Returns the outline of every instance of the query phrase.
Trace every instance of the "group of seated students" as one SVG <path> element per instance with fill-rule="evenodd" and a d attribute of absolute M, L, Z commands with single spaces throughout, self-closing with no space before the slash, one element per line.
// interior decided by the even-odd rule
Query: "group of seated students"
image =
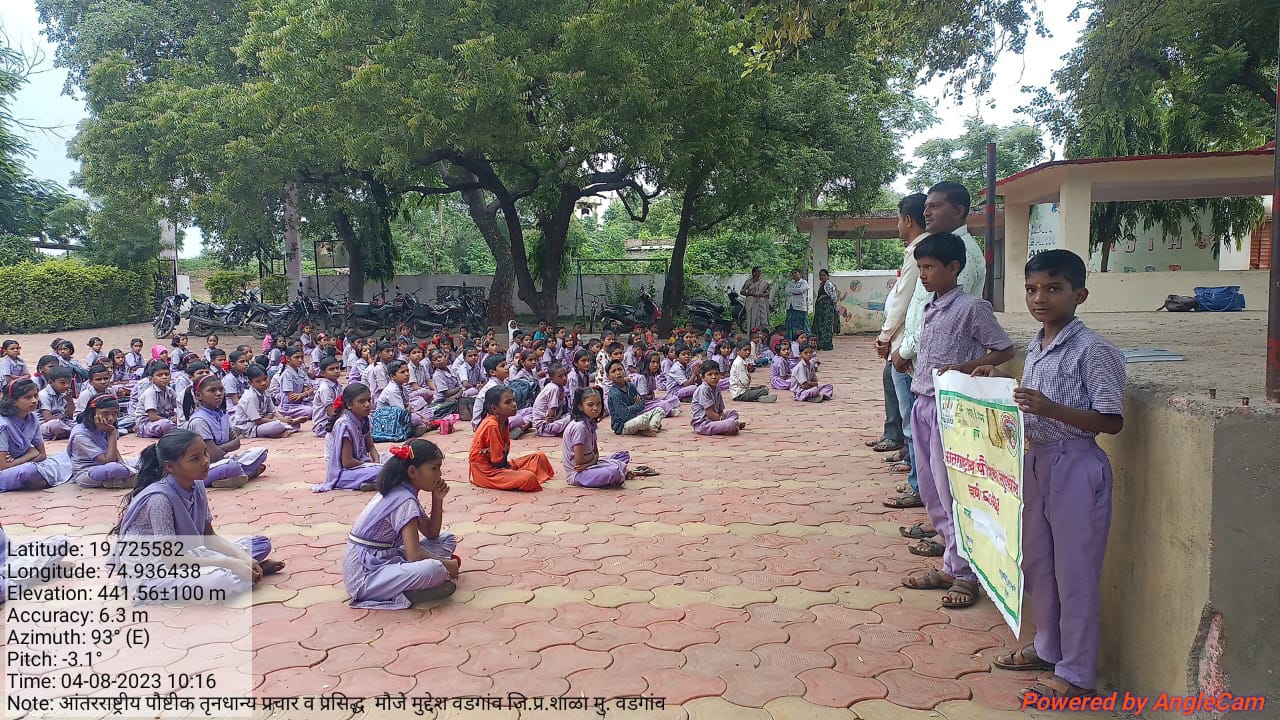
<path fill-rule="evenodd" d="M 76 361 L 73 343 L 60 338 L 30 373 L 17 340 L 4 341 L 0 370 L 0 491 L 44 488 L 66 481 L 44 441 L 67 439 L 72 481 L 82 487 L 129 489 L 117 531 L 121 534 L 189 534 L 215 537 L 205 488 L 237 488 L 266 472 L 267 448 L 241 446 L 242 438 L 287 438 L 310 420 L 314 434 L 325 439 L 326 473 L 316 492 L 338 489 L 378 491 L 354 525 L 343 573 L 355 607 L 393 608 L 451 593 L 460 563 L 452 536 L 441 531 L 442 501 L 449 488 L 440 476 L 441 450 L 421 438 L 391 448 L 383 459 L 375 445 L 371 421 L 380 411 L 409 413 L 414 438 L 461 418 L 475 429 L 468 454 L 471 483 L 486 488 L 537 492 L 556 473 L 544 452 L 511 457 L 511 441 L 525 435 L 562 438 L 562 464 L 568 484 L 588 488 L 618 487 L 632 477 L 658 474 L 650 467 L 633 464 L 626 449 L 603 455 L 597 442 L 598 424 L 605 417 L 615 434 L 652 436 L 688 402 L 692 431 L 702 435 L 733 435 L 747 427 L 736 411 L 725 408 L 724 389 L 741 402 L 776 402 L 772 389 L 789 389 L 797 400 L 816 402 L 831 398 L 831 386 L 817 384 L 817 361 L 806 334 L 790 340 L 756 331 L 746 338 L 715 331 L 708 340 L 688 326 L 661 344 L 640 327 L 622 343 L 612 331 L 582 343 L 579 328 L 540 326 L 534 333 L 515 331 L 505 352 L 491 332 L 472 339 L 465 328 L 415 344 L 406 334 L 380 341 L 349 334 L 339 343 L 302 325 L 297 338 L 266 338 L 259 353 L 245 344 L 226 354 L 212 334 L 202 354 L 190 352 L 185 334 L 151 348 L 144 362 L 142 339 L 103 354 L 101 338 L 91 338 L 86 362 Z M 230 592 L 246 589 L 284 565 L 267 559 L 271 543 L 257 536 L 238 543 L 212 540 L 216 569 L 198 582 Z M 156 441 L 136 459 L 122 456 L 117 438 L 131 432 Z M 769 366 L 769 383 L 751 384 L 752 373 Z M 429 514 L 417 499 L 424 490 L 432 496 Z"/>

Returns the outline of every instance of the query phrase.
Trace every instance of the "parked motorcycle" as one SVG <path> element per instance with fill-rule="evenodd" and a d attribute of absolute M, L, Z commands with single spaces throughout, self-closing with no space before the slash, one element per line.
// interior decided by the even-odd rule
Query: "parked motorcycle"
<path fill-rule="evenodd" d="M 362 303 L 348 301 L 344 321 L 347 326 L 369 332 L 381 331 L 385 333 L 391 333 L 399 323 L 405 321 L 410 315 L 414 303 L 410 296 L 399 292 L 398 285 L 396 298 L 390 302 L 385 301 L 385 292 L 376 294 L 372 302 Z"/>
<path fill-rule="evenodd" d="M 189 313 L 189 332 L 194 335 L 202 336 L 222 332 L 233 334 L 240 332 L 249 317 L 250 311 L 253 307 L 251 294 L 245 290 L 238 300 L 222 305 L 193 301 Z"/>
<path fill-rule="evenodd" d="M 639 305 L 615 304 L 605 305 L 600 311 L 597 317 L 603 328 L 617 332 L 622 330 L 629 331 L 637 326 L 649 327 L 655 323 L 661 314 L 652 297 L 648 292 L 641 292 Z"/>
<path fill-rule="evenodd" d="M 457 300 L 420 302 L 415 295 L 410 294 L 411 308 L 409 314 L 414 334 L 420 337 L 427 337 L 438 331 L 466 325 L 472 333 L 478 335 L 485 330 L 487 318 L 487 303 L 483 300 L 475 300 L 466 290 L 463 284 L 464 291 Z"/>
<path fill-rule="evenodd" d="M 730 316 L 727 320 L 724 316 L 725 306 L 700 298 L 690 299 L 686 304 L 686 311 L 690 320 L 698 331 L 702 332 L 709 328 L 729 332 L 734 322 L 741 328 L 745 329 L 745 306 L 739 299 L 738 293 L 731 287 L 726 289 L 730 304 Z"/>
<path fill-rule="evenodd" d="M 188 299 L 185 294 L 177 294 L 166 298 L 162 301 L 153 322 L 153 331 L 156 338 L 161 339 L 169 338 L 181 318 L 181 309 Z"/>

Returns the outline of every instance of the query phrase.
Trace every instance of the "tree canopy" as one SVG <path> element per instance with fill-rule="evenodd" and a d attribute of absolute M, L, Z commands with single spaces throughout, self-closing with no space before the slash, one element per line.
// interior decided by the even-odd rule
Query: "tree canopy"
<path fill-rule="evenodd" d="M 922 191 L 940 181 L 949 180 L 963 183 L 976 201 L 984 196 L 986 185 L 986 144 L 992 142 L 997 144 L 996 178 L 1006 177 L 1040 162 L 1046 154 L 1040 129 L 1026 124 L 1015 124 L 1004 127 L 985 123 L 976 115 L 966 121 L 964 134 L 957 138 L 939 138 L 926 141 L 916 149 L 915 154 L 920 161 L 911 178 L 911 186 Z"/>
<path fill-rule="evenodd" d="M 1066 158 L 1251 149 L 1274 139 L 1277 26 L 1280 2 L 1241 0 L 1091 0 L 1077 4 L 1076 13 L 1090 13 L 1078 46 L 1065 57 L 1065 65 L 1054 74 L 1055 89 L 1039 88 L 1028 110 L 1063 144 Z M 1092 212 L 1091 243 L 1102 249 L 1105 272 L 1112 243 L 1134 235 L 1136 227 L 1159 227 L 1167 234 L 1179 234 L 1185 221 L 1196 235 L 1210 231 L 1218 242 L 1229 236 L 1244 238 L 1262 219 L 1262 207 L 1256 197 L 1122 203 L 1095 203 Z"/>

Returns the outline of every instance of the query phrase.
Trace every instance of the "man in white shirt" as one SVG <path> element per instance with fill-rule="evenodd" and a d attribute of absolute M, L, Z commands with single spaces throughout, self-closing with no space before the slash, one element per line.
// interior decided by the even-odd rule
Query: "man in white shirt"
<path fill-rule="evenodd" d="M 931 187 L 925 200 L 922 214 L 925 234 L 949 232 L 961 237 L 966 250 L 966 263 L 958 278 L 958 285 L 967 295 L 981 296 L 986 276 L 986 264 L 983 252 L 969 232 L 965 224 L 970 210 L 970 193 L 961 183 L 942 182 Z M 912 398 L 909 388 L 913 369 L 912 362 L 917 352 L 920 333 L 923 323 L 923 312 L 930 295 L 919 281 L 917 275 L 898 339 L 889 349 L 889 357 L 895 371 L 894 378 L 895 390 L 905 389 L 906 401 L 899 403 L 904 426 L 909 426 Z M 891 507 L 914 507 L 903 503 L 919 503 L 918 487 L 913 467 L 908 479 L 912 490 L 886 500 L 885 504 Z M 915 264 L 912 247 L 907 253 L 909 257 L 904 263 Z M 918 532 L 911 536 L 919 539 Z M 912 444 L 908 436 L 907 445 Z"/>
<path fill-rule="evenodd" d="M 911 376 L 896 371 L 888 360 L 891 351 L 896 349 L 902 338 L 908 307 L 918 281 L 918 270 L 913 253 L 919 242 L 929 234 L 924 231 L 925 223 L 923 217 L 926 195 L 916 193 L 902 198 L 898 204 L 897 230 L 905 246 L 904 254 L 897 281 L 885 299 L 885 320 L 876 341 L 877 353 L 886 360 L 882 380 L 885 399 L 886 419 L 883 436 L 875 442 L 873 449 L 878 452 L 890 452 L 901 449 L 899 464 L 909 467 L 911 462 L 910 433 L 910 412 L 913 396 L 910 389 Z M 886 502 L 890 507 L 918 507 L 920 502 L 913 492 L 903 494 Z M 908 481 L 915 488 L 915 471 L 911 469 Z"/>
<path fill-rule="evenodd" d="M 795 340 L 797 335 L 801 330 L 808 332 L 808 317 L 810 293 L 810 287 L 807 280 L 803 279 L 799 269 L 793 269 L 790 280 L 785 289 L 788 302 L 785 327 L 788 339 Z"/>

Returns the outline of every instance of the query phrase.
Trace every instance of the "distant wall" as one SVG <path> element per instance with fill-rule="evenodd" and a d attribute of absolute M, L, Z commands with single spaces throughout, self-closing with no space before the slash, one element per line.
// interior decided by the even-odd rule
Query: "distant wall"
<path fill-rule="evenodd" d="M 1195 287 L 1240 286 L 1248 309 L 1266 309 L 1268 294 L 1268 270 L 1249 271 L 1214 271 L 1206 272 L 1184 271 L 1178 272 L 1090 273 L 1088 277 L 1089 298 L 1086 307 L 1090 312 L 1119 312 L 1150 311 L 1162 306 L 1168 294 L 1192 295 Z M 1010 303 L 1011 287 L 1021 301 L 1023 292 L 1020 282 L 1016 286 L 1006 285 L 1006 307 L 1019 307 Z"/>
<path fill-rule="evenodd" d="M 884 320 L 885 300 L 889 291 L 897 281 L 897 271 L 867 271 L 834 272 L 831 279 L 840 295 L 839 309 L 841 324 L 841 334 L 850 334 L 878 331 Z"/>
<path fill-rule="evenodd" d="M 592 314 L 592 308 L 607 303 L 612 289 L 625 279 L 633 289 L 652 287 L 654 300 L 660 305 L 665 278 L 660 274 L 610 275 L 584 275 L 582 277 L 582 288 L 587 313 Z M 391 293 L 397 285 L 404 291 L 415 291 L 421 300 L 436 299 L 436 287 L 448 286 L 491 287 L 492 275 L 430 275 L 400 276 L 386 285 Z M 558 315 L 565 317 L 579 315 L 575 305 L 577 290 L 577 275 L 570 275 L 567 287 L 558 289 Z M 319 276 L 319 295 L 336 297 L 347 293 L 347 275 Z M 714 288 L 732 287 L 738 291 L 749 276 L 745 273 L 720 276 L 693 276 L 700 282 Z M 513 302 L 516 314 L 533 315 L 532 309 L 517 297 L 517 292 L 513 292 Z M 309 276 L 303 281 L 309 293 L 315 292 L 316 276 Z M 380 288 L 377 282 L 366 283 L 366 298 L 371 297 Z M 727 295 L 718 300 L 727 305 Z"/>

